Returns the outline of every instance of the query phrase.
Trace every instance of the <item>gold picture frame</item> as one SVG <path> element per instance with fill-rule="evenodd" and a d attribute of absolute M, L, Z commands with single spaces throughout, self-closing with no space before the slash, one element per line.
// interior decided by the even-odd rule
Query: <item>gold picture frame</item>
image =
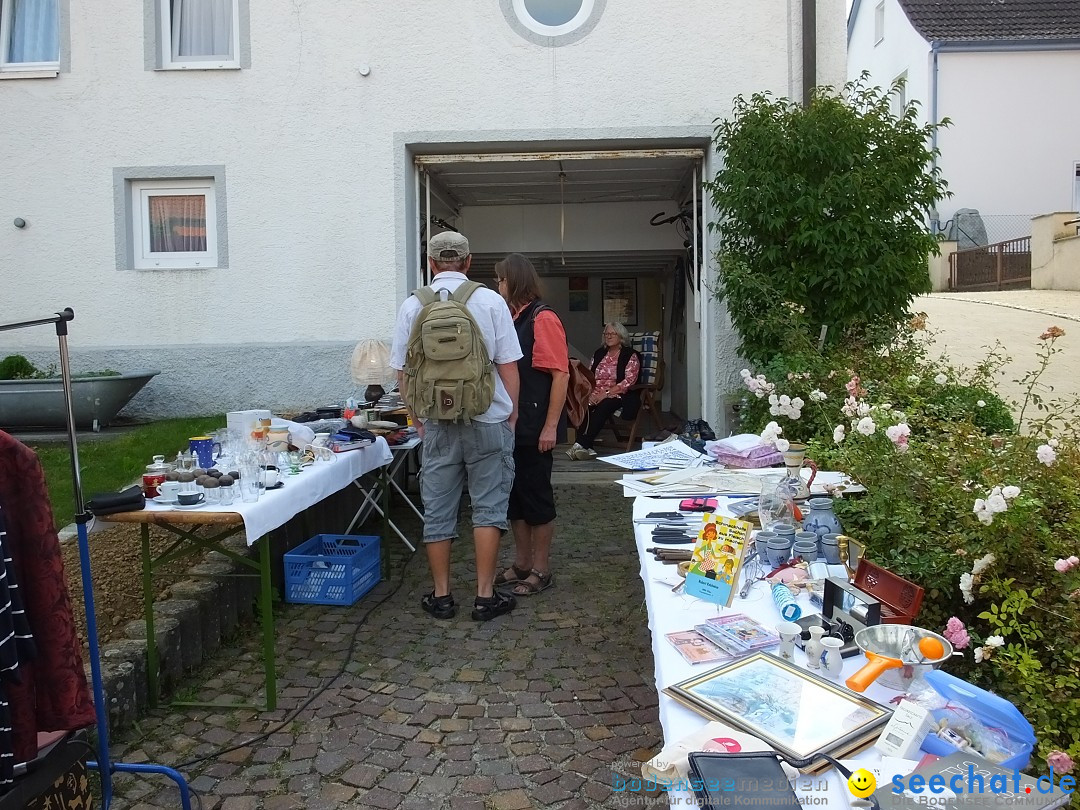
<path fill-rule="evenodd" d="M 728 723 L 759 738 L 793 759 L 809 759 L 822 752 L 837 757 L 847 756 L 875 740 L 892 715 L 892 710 L 865 697 L 770 654 L 759 652 L 693 677 L 664 689 L 664 693 L 706 717 Z"/>

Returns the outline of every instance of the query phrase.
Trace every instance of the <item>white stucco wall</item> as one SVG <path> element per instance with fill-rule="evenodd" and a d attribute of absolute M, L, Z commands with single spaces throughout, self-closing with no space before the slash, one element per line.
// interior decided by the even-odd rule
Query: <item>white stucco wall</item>
<path fill-rule="evenodd" d="M 7 134 L 0 142 L 0 283 L 4 319 L 32 318 L 70 305 L 77 311 L 71 339 L 76 365 L 163 366 L 165 372 L 134 403 L 136 411 L 203 412 L 256 404 L 279 408 L 324 404 L 354 392 L 344 359 L 357 339 L 388 336 L 397 306 L 408 288 L 408 262 L 415 243 L 410 143 L 501 144 L 553 143 L 708 137 L 715 117 L 727 115 L 733 95 L 766 90 L 797 96 L 800 91 L 799 2 L 695 2 L 675 13 L 648 0 L 610 1 L 592 32 L 571 46 L 549 48 L 526 40 L 507 25 L 498 4 L 451 4 L 430 0 L 407 3 L 303 4 L 271 0 L 251 6 L 249 68 L 237 71 L 146 71 L 143 9 L 131 2 L 111 15 L 84 4 L 71 3 L 69 71 L 52 80 L 0 80 L 0 118 Z M 116 266 L 113 168 L 186 166 L 225 166 L 229 267 L 194 271 L 120 271 Z M 818 3 L 819 81 L 842 82 L 844 37 L 842 3 Z M 0 352 L 39 349 L 47 357 L 55 341 L 48 329 L 0 335 Z M 726 356 L 709 359 L 719 368 L 737 363 Z M 15 216 L 30 223 L 21 231 L 9 225 Z M 365 79 L 356 70 L 362 62 L 372 69 Z"/>
<path fill-rule="evenodd" d="M 861 0 L 851 36 L 848 42 L 847 61 L 847 80 L 855 80 L 864 71 L 870 72 L 870 85 L 888 88 L 902 74 L 907 73 L 907 99 L 920 101 L 920 118 L 923 123 L 929 120 L 930 78 L 929 59 L 930 45 L 912 26 L 897 0 L 885 0 L 884 7 L 885 20 L 884 37 L 880 43 L 875 43 L 875 16 L 876 0 Z"/>
<path fill-rule="evenodd" d="M 1080 82 L 1080 50 L 1052 52 L 941 53 L 940 58 L 941 77 L 939 110 L 954 123 L 938 137 L 942 154 L 940 164 L 954 196 L 943 205 L 954 211 L 961 207 L 977 208 L 984 215 L 1031 215 L 1072 209 L 1075 178 L 1074 165 L 1080 158 L 1080 107 L 1075 103 Z"/>

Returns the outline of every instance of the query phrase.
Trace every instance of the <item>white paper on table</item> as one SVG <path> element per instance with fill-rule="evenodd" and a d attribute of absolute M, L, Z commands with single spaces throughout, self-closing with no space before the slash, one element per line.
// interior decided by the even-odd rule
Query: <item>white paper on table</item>
<path fill-rule="evenodd" d="M 681 441 L 667 441 L 650 448 L 626 453 L 607 456 L 601 456 L 597 459 L 625 469 L 634 469 L 638 470 L 657 469 L 667 460 L 677 461 L 681 460 L 694 461 L 699 459 L 703 462 L 708 460 L 705 455 L 696 451 Z"/>

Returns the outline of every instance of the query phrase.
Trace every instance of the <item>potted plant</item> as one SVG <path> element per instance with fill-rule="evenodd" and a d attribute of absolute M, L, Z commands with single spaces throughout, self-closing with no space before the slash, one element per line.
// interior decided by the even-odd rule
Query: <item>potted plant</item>
<path fill-rule="evenodd" d="M 40 370 L 22 355 L 11 355 L 0 361 L 0 428 L 64 428 L 67 416 L 60 373 L 54 364 Z M 111 422 L 125 405 L 159 372 L 150 370 L 122 373 L 111 370 L 72 375 L 72 406 L 76 428 L 98 430 Z"/>

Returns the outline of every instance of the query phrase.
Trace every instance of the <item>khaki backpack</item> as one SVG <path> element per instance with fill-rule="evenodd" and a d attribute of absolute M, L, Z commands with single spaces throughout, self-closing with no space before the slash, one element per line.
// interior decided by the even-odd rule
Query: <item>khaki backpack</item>
<path fill-rule="evenodd" d="M 467 422 L 488 410 L 493 400 L 495 391 L 494 369 L 478 325 L 466 306 L 467 299 L 483 285 L 473 281 L 465 281 L 447 298 L 442 298 L 429 286 L 414 291 L 423 306 L 413 325 L 407 348 L 404 373 L 405 399 L 419 418 Z"/>

